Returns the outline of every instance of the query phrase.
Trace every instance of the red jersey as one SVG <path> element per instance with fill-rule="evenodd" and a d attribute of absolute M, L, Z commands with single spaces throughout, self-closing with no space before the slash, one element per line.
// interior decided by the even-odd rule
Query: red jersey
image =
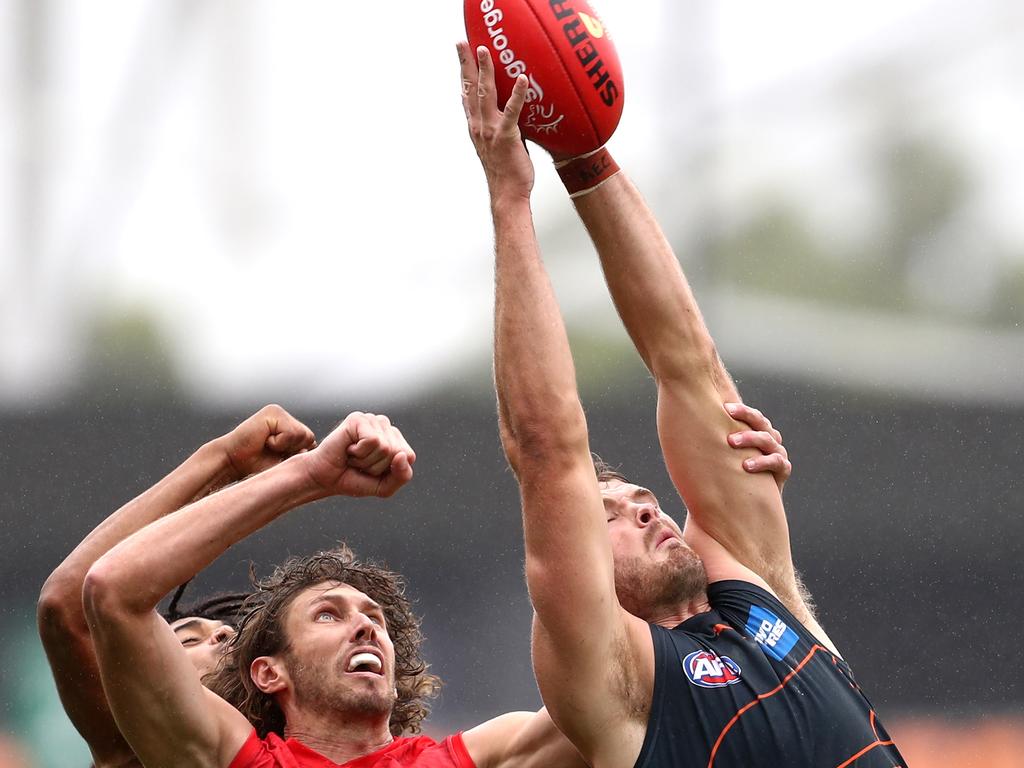
<path fill-rule="evenodd" d="M 339 765 L 294 739 L 283 740 L 274 733 L 261 740 L 254 729 L 228 768 L 342 768 L 401 768 L 409 765 L 418 768 L 476 768 L 465 746 L 461 733 L 449 736 L 439 743 L 428 737 L 400 738 L 380 750 Z"/>

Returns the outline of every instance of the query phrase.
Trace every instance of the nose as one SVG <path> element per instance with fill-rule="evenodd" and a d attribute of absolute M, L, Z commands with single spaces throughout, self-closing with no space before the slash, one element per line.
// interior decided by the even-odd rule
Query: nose
<path fill-rule="evenodd" d="M 354 633 L 354 639 L 361 641 L 371 641 L 375 639 L 376 624 L 366 615 L 358 612 L 356 620 L 357 624 Z"/>
<path fill-rule="evenodd" d="M 637 505 L 636 512 L 636 519 L 639 526 L 646 527 L 659 518 L 660 511 L 656 505 L 650 504 Z"/>

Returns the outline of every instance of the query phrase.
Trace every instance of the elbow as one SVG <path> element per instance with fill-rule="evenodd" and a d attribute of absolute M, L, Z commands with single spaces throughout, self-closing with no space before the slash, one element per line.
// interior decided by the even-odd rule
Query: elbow
<path fill-rule="evenodd" d="M 71 634 L 88 632 L 82 608 L 82 580 L 68 578 L 58 568 L 46 581 L 41 589 L 36 608 L 37 627 L 41 638 L 45 644 L 54 639 L 64 640 Z"/>
<path fill-rule="evenodd" d="M 98 621 L 108 621 L 121 614 L 129 612 L 130 608 L 125 599 L 125 593 L 121 581 L 114 565 L 101 558 L 87 572 L 82 586 L 81 601 L 85 618 L 89 626 L 95 626 Z"/>
<path fill-rule="evenodd" d="M 514 469 L 540 465 L 560 465 L 569 457 L 583 453 L 589 456 L 587 424 L 578 397 L 572 396 L 520 414 L 510 419 L 505 439 L 516 458 Z"/>
<path fill-rule="evenodd" d="M 735 388 L 712 340 L 708 338 L 697 343 L 672 345 L 661 354 L 652 356 L 650 367 L 659 388 L 682 389 L 704 388 L 709 380 L 722 395 L 728 397 Z"/>

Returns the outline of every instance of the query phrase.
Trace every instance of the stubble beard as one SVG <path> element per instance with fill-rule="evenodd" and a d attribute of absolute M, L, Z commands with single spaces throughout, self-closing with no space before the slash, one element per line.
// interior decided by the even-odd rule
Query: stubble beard
<path fill-rule="evenodd" d="M 304 665 L 292 657 L 288 662 L 290 675 L 293 681 L 296 704 L 303 709 L 322 712 L 332 712 L 349 717 L 363 718 L 390 714 L 397 700 L 397 692 L 392 684 L 383 692 L 377 688 L 357 688 L 340 685 L 337 680 L 340 670 L 323 669 Z"/>
<path fill-rule="evenodd" d="M 615 586 L 619 602 L 628 612 L 645 620 L 658 613 L 705 599 L 708 582 L 703 563 L 693 550 L 686 546 L 675 546 L 670 551 L 667 559 L 659 563 L 644 557 L 617 558 L 615 562 Z"/>

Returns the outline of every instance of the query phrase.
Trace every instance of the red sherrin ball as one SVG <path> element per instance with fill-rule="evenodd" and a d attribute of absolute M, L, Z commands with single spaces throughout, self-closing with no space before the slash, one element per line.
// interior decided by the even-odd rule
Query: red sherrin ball
<path fill-rule="evenodd" d="M 615 131 L 622 113 L 624 94 L 622 71 L 615 48 L 600 20 L 585 0 L 465 0 L 464 7 L 467 35 L 472 51 L 483 44 L 489 48 L 494 64 L 499 106 L 506 104 L 518 75 L 525 74 L 529 79 L 529 88 L 520 121 L 522 134 L 554 154 L 568 156 L 583 154 L 603 146 Z"/>

